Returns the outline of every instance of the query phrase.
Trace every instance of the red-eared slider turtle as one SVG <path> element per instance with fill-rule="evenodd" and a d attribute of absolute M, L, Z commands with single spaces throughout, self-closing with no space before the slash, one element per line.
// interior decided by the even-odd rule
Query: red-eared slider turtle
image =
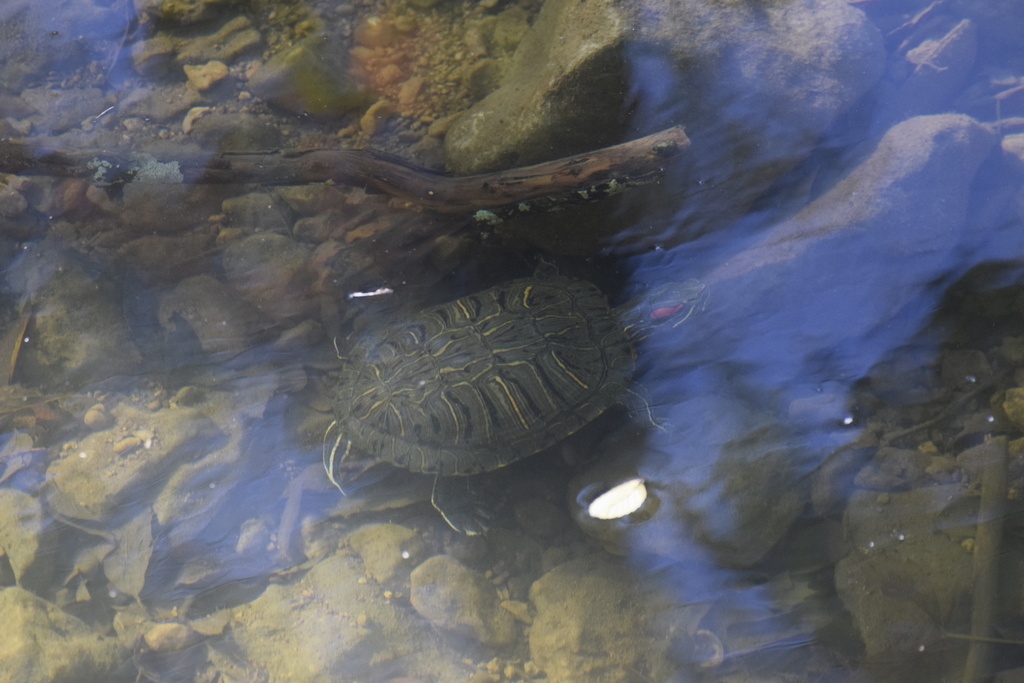
<path fill-rule="evenodd" d="M 411 471 L 436 474 L 432 502 L 453 528 L 472 535 L 486 529 L 475 501 L 451 493 L 450 478 L 495 470 L 546 448 L 578 430 L 620 399 L 637 396 L 628 389 L 634 370 L 634 345 L 655 325 L 678 325 L 701 307 L 706 298 L 705 286 L 695 280 L 663 285 L 614 310 L 599 289 L 589 282 L 551 274 L 538 276 L 516 280 L 420 312 L 411 319 L 384 327 L 359 339 L 345 357 L 337 396 L 336 419 L 328 430 L 323 461 L 330 480 L 341 490 L 339 466 L 350 457 L 388 463 Z"/>

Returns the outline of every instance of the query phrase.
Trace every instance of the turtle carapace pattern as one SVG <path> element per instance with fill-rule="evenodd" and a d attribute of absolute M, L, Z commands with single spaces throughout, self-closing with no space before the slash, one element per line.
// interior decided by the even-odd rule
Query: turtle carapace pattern
<path fill-rule="evenodd" d="M 555 275 L 514 280 L 423 311 L 406 320 L 365 335 L 346 354 L 339 381 L 335 417 L 325 443 L 324 464 L 331 481 L 342 490 L 339 465 L 353 457 L 387 463 L 412 471 L 437 475 L 433 503 L 453 528 L 464 533 L 479 533 L 485 526 L 473 512 L 441 499 L 440 479 L 488 472 L 550 447 L 590 422 L 627 393 L 634 372 L 634 344 L 655 324 L 678 324 L 703 306 L 707 289 L 696 280 L 664 285 L 615 310 L 598 288 L 587 281 Z"/>

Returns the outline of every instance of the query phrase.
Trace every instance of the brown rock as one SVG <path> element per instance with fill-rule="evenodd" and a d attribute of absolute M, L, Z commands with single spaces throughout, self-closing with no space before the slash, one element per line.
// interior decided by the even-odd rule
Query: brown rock
<path fill-rule="evenodd" d="M 24 683 L 72 683 L 88 680 L 111 680 L 115 677 L 114 670 L 131 654 L 114 638 L 98 636 L 95 630 L 79 619 L 66 613 L 54 605 L 17 586 L 0 590 L 0 611 L 3 615 L 8 636 L 0 640 L 0 661 L 4 662 L 0 677 L 5 681 Z"/>
<path fill-rule="evenodd" d="M 162 623 L 155 625 L 144 633 L 143 637 L 146 644 L 153 650 L 159 652 L 169 652 L 181 650 L 192 644 L 198 636 L 188 625 L 177 623 Z"/>
<path fill-rule="evenodd" d="M 570 528 L 571 524 L 565 513 L 555 505 L 543 499 L 532 498 L 518 502 L 515 507 L 515 516 L 518 524 L 528 533 L 535 536 L 548 537 Z"/>
<path fill-rule="evenodd" d="M 61 513 L 78 519 L 102 519 L 118 511 L 127 499 L 139 506 L 166 477 L 169 471 L 204 453 L 215 450 L 223 436 L 210 419 L 197 410 L 186 408 L 148 413 L 123 404 L 111 410 L 120 425 L 138 431 L 140 425 L 146 425 L 153 435 L 149 441 L 149 448 L 118 452 L 109 432 L 96 432 L 86 437 L 72 450 L 50 464 L 46 474 L 54 484 L 49 502 Z"/>
<path fill-rule="evenodd" d="M 347 543 L 362 558 L 365 570 L 372 578 L 381 583 L 387 582 L 399 574 L 407 574 L 418 563 L 424 552 L 423 543 L 415 531 L 396 524 L 369 524 L 361 527 L 347 537 Z"/>
<path fill-rule="evenodd" d="M 308 291 L 317 278 L 311 266 L 312 248 L 281 235 L 260 233 L 230 244 L 224 251 L 223 262 L 229 284 L 243 296 L 260 314 L 276 322 L 292 319 L 308 314 L 316 302 Z"/>
<path fill-rule="evenodd" d="M 184 71 L 189 82 L 199 91 L 203 91 L 208 89 L 228 76 L 228 67 L 222 62 L 214 60 L 205 64 L 193 66 L 189 65 L 184 65 Z"/>
<path fill-rule="evenodd" d="M 1024 429 L 1024 388 L 1016 387 L 1006 391 L 1004 401 L 1002 407 L 1008 418 L 1017 426 Z"/>
<path fill-rule="evenodd" d="M 646 635 L 650 628 L 647 622 L 653 606 L 644 604 L 643 595 L 636 589 L 637 580 L 621 566 L 592 558 L 584 558 L 562 564 L 536 581 L 530 589 L 530 599 L 537 611 L 528 637 L 533 662 L 546 672 L 549 680 L 565 683 L 615 683 L 632 679 L 634 671 L 646 671 L 653 680 L 663 680 L 666 664 L 663 640 Z"/>
<path fill-rule="evenodd" d="M 467 568 L 453 558 L 446 555 L 438 555 L 427 560 L 413 571 L 411 577 L 412 588 L 411 601 L 415 610 L 437 626 L 461 635 L 472 637 L 488 645 L 505 645 L 512 642 L 516 635 L 515 620 L 509 612 L 501 608 L 494 586 L 481 574 Z"/>
<path fill-rule="evenodd" d="M 195 335 L 204 353 L 236 353 L 252 346 L 255 334 L 260 328 L 259 319 L 254 310 L 244 302 L 239 302 L 237 294 L 224 284 L 207 275 L 201 275 L 183 280 L 177 287 L 161 299 L 158 314 L 161 326 L 173 334 L 180 321 L 184 321 Z"/>
<path fill-rule="evenodd" d="M 337 116 L 367 105 L 369 99 L 348 75 L 348 65 L 343 57 L 348 53 L 339 46 L 330 44 L 321 36 L 314 36 L 303 40 L 274 56 L 255 71 L 249 78 L 249 88 L 256 96 L 290 111 L 324 117 Z"/>

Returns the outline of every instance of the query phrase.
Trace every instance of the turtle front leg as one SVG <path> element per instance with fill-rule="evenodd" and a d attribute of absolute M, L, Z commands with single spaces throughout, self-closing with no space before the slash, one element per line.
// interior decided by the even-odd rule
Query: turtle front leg
<path fill-rule="evenodd" d="M 339 429 L 339 434 L 330 450 L 327 449 L 327 440 L 330 433 L 338 424 L 337 421 L 332 421 L 325 433 L 324 441 L 323 462 L 327 475 L 331 483 L 340 490 L 343 495 L 347 495 L 344 489 L 339 482 L 337 476 L 341 463 L 349 456 L 352 444 L 350 440 L 344 439 Z M 338 456 L 339 448 L 344 440 L 345 446 L 339 458 Z"/>
<path fill-rule="evenodd" d="M 451 528 L 460 533 L 470 536 L 485 534 L 489 529 L 492 516 L 486 501 L 481 492 L 470 480 L 475 477 L 436 475 L 431 496 L 431 503 Z"/>

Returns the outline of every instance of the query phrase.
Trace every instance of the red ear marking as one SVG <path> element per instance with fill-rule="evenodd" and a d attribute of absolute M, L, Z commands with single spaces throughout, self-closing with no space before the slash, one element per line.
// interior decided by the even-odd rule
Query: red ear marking
<path fill-rule="evenodd" d="M 663 307 L 652 310 L 649 316 L 650 320 L 659 320 L 673 315 L 684 307 L 682 304 L 674 307 Z"/>

